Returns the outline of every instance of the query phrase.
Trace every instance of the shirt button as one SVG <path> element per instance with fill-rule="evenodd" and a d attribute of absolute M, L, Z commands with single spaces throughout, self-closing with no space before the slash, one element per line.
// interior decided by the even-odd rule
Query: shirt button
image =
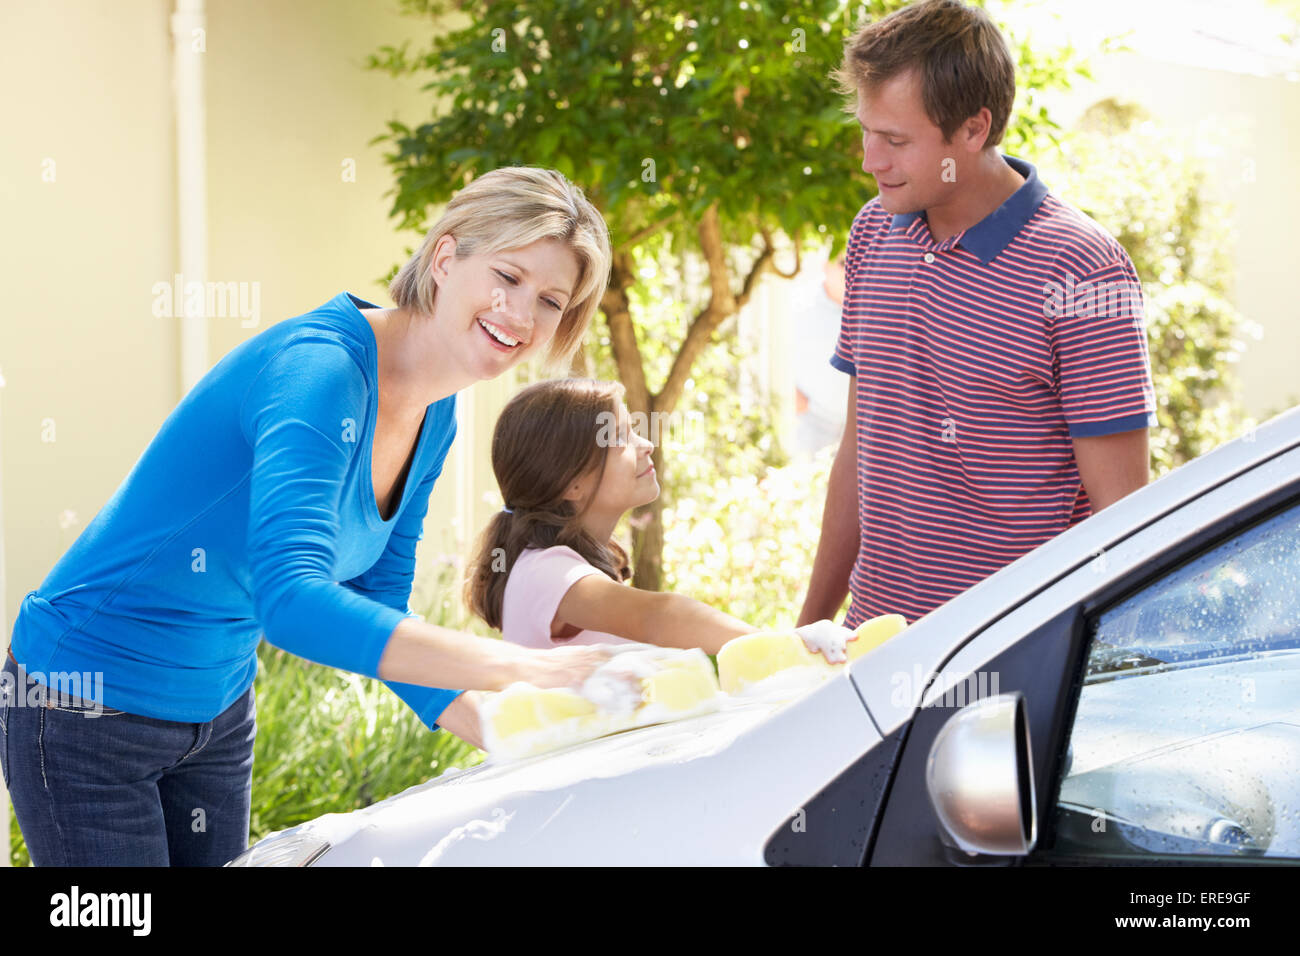
<path fill-rule="evenodd" d="M 927 264 L 935 262 L 935 256 L 932 252 L 927 252 L 924 256 L 924 260 Z"/>

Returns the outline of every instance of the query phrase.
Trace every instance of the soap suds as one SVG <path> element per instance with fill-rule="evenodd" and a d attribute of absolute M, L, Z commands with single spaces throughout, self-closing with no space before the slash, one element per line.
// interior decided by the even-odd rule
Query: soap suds
<path fill-rule="evenodd" d="M 795 629 L 795 633 L 799 635 L 810 653 L 821 653 L 829 663 L 842 663 L 847 661 L 846 643 L 855 637 L 855 631 L 835 624 L 832 620 L 824 619 Z"/>
<path fill-rule="evenodd" d="M 655 647 L 633 647 L 626 649 L 620 646 L 614 657 L 597 668 L 586 680 L 582 686 L 580 693 L 603 711 L 615 715 L 630 715 L 642 704 L 641 679 L 652 676 L 665 656 L 663 649 Z"/>
<path fill-rule="evenodd" d="M 507 815 L 501 807 L 497 807 L 492 810 L 493 820 L 473 820 L 452 830 L 429 851 L 421 860 L 418 865 L 422 867 L 436 865 L 444 854 L 456 844 L 466 839 L 490 840 L 500 835 L 514 815 L 513 811 Z"/>
<path fill-rule="evenodd" d="M 613 656 L 590 675 L 576 694 L 596 705 L 597 712 L 553 721 L 531 729 L 502 736 L 497 733 L 495 715 L 506 700 L 537 693 L 537 689 L 525 683 L 514 684 L 495 695 L 487 695 L 482 706 L 481 717 L 485 745 L 491 762 L 510 761 L 569 746 L 602 736 L 666 721 L 675 721 L 716 710 L 722 696 L 718 690 L 712 666 L 701 649 L 665 648 L 651 645 L 631 644 L 610 647 Z M 642 680 L 655 678 L 666 666 L 687 667 L 708 678 L 701 681 L 702 689 L 712 688 L 691 705 L 671 707 L 659 700 L 647 700 Z"/>

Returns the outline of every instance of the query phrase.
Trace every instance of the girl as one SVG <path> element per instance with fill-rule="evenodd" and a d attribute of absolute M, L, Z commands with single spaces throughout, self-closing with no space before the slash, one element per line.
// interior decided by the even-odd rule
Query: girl
<path fill-rule="evenodd" d="M 651 457 L 654 445 L 630 429 L 621 384 L 581 379 L 541 381 L 522 390 L 507 403 L 496 425 L 492 449 L 493 469 L 507 506 L 495 516 L 482 535 L 466 581 L 466 605 L 510 641 L 530 648 L 555 648 L 577 644 L 642 642 L 677 648 L 698 647 L 713 655 L 731 638 L 758 630 L 745 622 L 682 595 L 640 590 L 623 584 L 631 576 L 626 553 L 611 536 L 624 512 L 654 500 L 660 491 Z"/>

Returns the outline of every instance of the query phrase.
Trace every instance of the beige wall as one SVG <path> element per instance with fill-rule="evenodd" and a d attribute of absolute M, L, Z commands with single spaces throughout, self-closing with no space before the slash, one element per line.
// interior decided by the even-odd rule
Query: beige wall
<path fill-rule="evenodd" d="M 9 623 L 22 596 L 35 586 L 115 488 L 178 399 L 175 370 L 178 336 L 174 325 L 151 315 L 150 286 L 172 269 L 175 214 L 168 78 L 170 46 L 165 26 L 165 2 L 113 4 L 72 3 L 5 4 L 0 34 L 10 38 L 59 37 L 59 55 L 46 43 L 10 41 L 0 69 L 6 104 L 5 122 L 0 125 L 0 174 L 9 228 L 0 233 L 0 257 L 13 298 L 0 323 L 0 362 L 7 384 L 0 396 L 7 567 L 6 618 Z M 53 161 L 53 183 L 41 180 L 46 161 Z"/>

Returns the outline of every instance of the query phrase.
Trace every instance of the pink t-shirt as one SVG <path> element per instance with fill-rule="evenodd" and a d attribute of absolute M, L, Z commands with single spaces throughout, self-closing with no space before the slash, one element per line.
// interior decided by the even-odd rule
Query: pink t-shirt
<path fill-rule="evenodd" d="M 573 644 L 634 643 L 626 639 L 599 631 L 581 630 L 575 636 L 556 640 L 550 636 L 551 626 L 560 602 L 571 586 L 586 575 L 605 573 L 590 564 L 571 548 L 566 546 L 555 546 L 546 549 L 528 548 L 519 556 L 509 574 L 503 596 L 502 631 L 504 639 L 528 647 L 545 649 Z"/>

